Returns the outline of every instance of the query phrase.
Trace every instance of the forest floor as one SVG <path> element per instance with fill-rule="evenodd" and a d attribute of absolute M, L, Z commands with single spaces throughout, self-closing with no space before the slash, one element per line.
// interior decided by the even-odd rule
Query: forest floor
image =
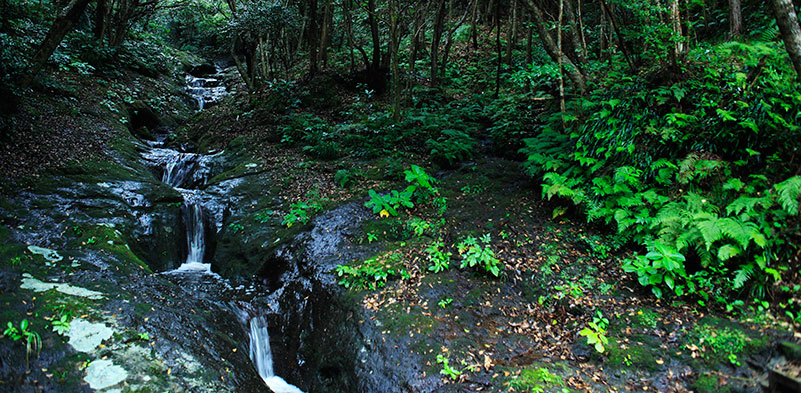
<path fill-rule="evenodd" d="M 351 278 L 350 288 L 382 335 L 422 365 L 420 374 L 439 377 L 448 391 L 608 391 L 725 392 L 754 391 L 765 380 L 765 371 L 778 355 L 778 341 L 794 339 L 792 334 L 767 313 L 756 311 L 746 315 L 732 315 L 702 307 L 690 301 L 657 300 L 620 268 L 620 260 L 631 252 L 614 246 L 603 228 L 590 226 L 572 212 L 554 217 L 554 205 L 537 197 L 539 189 L 514 161 L 488 153 L 452 169 L 428 170 L 438 181 L 439 194 L 448 200 L 444 211 L 429 205 L 417 206 L 393 218 L 376 215 L 361 226 L 350 241 L 375 247 L 375 258 L 345 262 L 354 269 L 372 269 L 385 274 L 381 279 L 365 275 Z M 322 160 L 309 158 L 300 149 L 282 145 L 271 128 L 263 125 L 259 117 L 240 122 L 234 109 L 221 104 L 188 128 L 183 137 L 205 147 L 224 148 L 238 138 L 247 140 L 248 151 L 262 166 L 279 170 L 271 175 L 283 180 L 277 192 L 286 213 L 292 203 L 317 199 L 327 210 L 348 201 L 364 202 L 368 189 L 384 192 L 405 187 L 401 172 L 411 164 L 434 167 L 427 159 L 415 156 Z M 36 116 L 29 127 L 53 132 L 28 133 L 6 146 L 0 165 L 10 179 L 53 170 L 68 160 L 82 160 L 112 147 L 113 143 L 90 125 L 48 124 L 47 116 Z M 460 257 L 455 245 L 469 236 L 480 238 L 488 234 L 487 244 L 504 266 L 497 278 L 479 269 L 457 269 Z M 434 274 L 426 249 L 440 239 L 451 254 L 450 269 Z M 585 328 L 600 334 L 609 342 L 597 351 L 580 333 Z M 336 183 L 336 172 L 359 168 L 348 188 Z M 97 102 L 78 113 L 92 114 L 92 108 L 103 108 Z"/>
<path fill-rule="evenodd" d="M 517 162 L 488 153 L 452 169 L 429 172 L 438 180 L 439 194 L 448 200 L 444 212 L 428 204 L 404 211 L 394 218 L 377 215 L 363 224 L 350 241 L 375 248 L 375 257 L 347 263 L 361 275 L 339 277 L 361 301 L 364 311 L 383 336 L 420 363 L 422 375 L 438 375 L 447 391 L 600 391 L 729 392 L 754 391 L 767 382 L 766 370 L 778 355 L 778 342 L 793 339 L 791 330 L 766 313 L 727 314 L 697 305 L 693 300 L 658 300 L 621 269 L 621 260 L 632 252 L 613 243 L 605 228 L 585 224 L 583 218 L 571 212 L 553 217 L 556 205 L 537 197 L 539 187 L 522 172 Z M 276 142 L 274 130 L 245 122 L 237 126 L 242 132 L 204 127 L 203 138 L 220 142 L 244 136 L 264 167 L 279 168 L 284 180 L 280 192 L 286 213 L 291 203 L 314 200 L 330 208 L 350 200 L 363 203 L 369 188 L 381 193 L 405 188 L 397 167 L 407 168 L 410 163 L 432 168 L 431 162 L 387 157 L 364 160 L 347 157 L 331 160 L 314 159 L 297 149 Z M 455 245 L 469 235 L 478 238 L 489 235 L 488 245 L 504 266 L 498 279 L 479 268 L 458 269 L 461 258 Z M 433 273 L 426 249 L 438 240 L 444 244 L 442 251 L 452 253 L 449 270 Z M 579 333 L 599 323 L 608 342 L 599 352 Z M 347 188 L 337 184 L 335 174 L 339 171 L 359 169 Z M 213 123 L 226 125 L 227 108 L 216 108 Z"/>

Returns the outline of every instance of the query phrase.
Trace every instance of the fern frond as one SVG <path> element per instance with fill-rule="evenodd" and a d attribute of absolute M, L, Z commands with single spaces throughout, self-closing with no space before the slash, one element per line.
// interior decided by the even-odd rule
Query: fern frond
<path fill-rule="evenodd" d="M 797 215 L 799 211 L 799 198 L 801 195 L 801 176 L 795 176 L 775 185 L 775 188 L 778 193 L 778 200 L 782 207 L 788 214 Z"/>
<path fill-rule="evenodd" d="M 749 264 L 750 265 L 741 265 L 739 270 L 737 270 L 735 277 L 733 281 L 733 285 L 734 289 L 738 289 L 743 287 L 746 282 L 753 276 L 754 270 L 754 266 Z"/>
<path fill-rule="evenodd" d="M 734 245 L 730 244 L 726 244 L 718 249 L 718 258 L 722 261 L 726 261 L 740 254 L 741 252 L 740 248 Z"/>

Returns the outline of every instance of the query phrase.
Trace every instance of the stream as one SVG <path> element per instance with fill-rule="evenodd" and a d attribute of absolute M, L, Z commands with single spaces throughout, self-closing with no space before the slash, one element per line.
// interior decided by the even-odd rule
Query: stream
<path fill-rule="evenodd" d="M 178 191 L 184 197 L 181 205 L 182 219 L 181 227 L 185 229 L 186 249 L 186 259 L 175 269 L 161 273 L 179 285 L 190 295 L 206 297 L 210 301 L 228 302 L 233 314 L 248 332 L 249 342 L 249 356 L 265 383 L 274 393 L 304 393 L 275 374 L 267 321 L 255 304 L 258 298 L 269 295 L 253 283 L 241 283 L 234 288 L 230 282 L 211 270 L 212 264 L 209 245 L 222 228 L 224 210 L 237 203 L 236 199 L 206 192 L 212 171 L 223 151 L 212 154 L 202 154 L 180 151 L 165 147 L 166 135 L 157 135 L 155 140 L 145 141 L 149 147 L 141 156 L 160 177 L 161 181 Z M 199 112 L 225 95 L 225 87 L 221 85 L 218 75 L 204 78 L 187 76 L 188 91 L 197 102 Z"/>

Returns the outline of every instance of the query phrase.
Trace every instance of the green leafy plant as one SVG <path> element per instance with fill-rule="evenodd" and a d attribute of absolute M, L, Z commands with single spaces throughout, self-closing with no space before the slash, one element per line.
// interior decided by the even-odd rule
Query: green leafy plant
<path fill-rule="evenodd" d="M 51 322 L 52 327 L 53 331 L 60 335 L 64 335 L 69 332 L 71 326 L 70 321 L 71 317 L 68 315 L 61 315 L 58 319 Z"/>
<path fill-rule="evenodd" d="M 383 217 L 393 216 L 397 216 L 400 207 L 413 208 L 416 204 L 422 204 L 430 202 L 433 197 L 439 193 L 438 189 L 434 185 L 436 180 L 430 176 L 420 166 L 412 165 L 409 170 L 404 171 L 405 179 L 410 185 L 406 187 L 403 191 L 393 190 L 386 194 L 381 195 L 371 189 L 368 192 L 369 199 L 365 204 L 366 207 L 372 208 L 374 214 L 378 214 Z"/>
<path fill-rule="evenodd" d="M 451 129 L 444 129 L 436 140 L 432 139 L 427 140 L 426 144 L 429 148 L 432 159 L 445 166 L 452 166 L 462 161 L 472 158 L 475 147 L 475 140 L 469 135 L 462 131 Z"/>
<path fill-rule="evenodd" d="M 688 278 L 684 268 L 685 257 L 674 249 L 658 242 L 654 242 L 649 247 L 649 252 L 644 256 L 635 256 L 635 258 L 624 261 L 623 271 L 637 273 L 640 284 L 644 286 L 651 286 L 653 292 L 658 298 L 662 298 L 662 289 L 658 286 L 664 282 L 678 297 L 685 293 L 683 282 Z"/>
<path fill-rule="evenodd" d="M 230 223 L 228 226 L 229 230 L 230 230 L 235 233 L 242 231 L 244 228 L 245 227 L 241 224 L 237 223 Z"/>
<path fill-rule="evenodd" d="M 282 225 L 289 227 L 297 223 L 305 224 L 311 219 L 310 213 L 316 213 L 323 210 L 323 206 L 321 202 L 315 199 L 309 199 L 311 200 L 296 202 L 290 205 L 290 211 L 283 217 Z"/>
<path fill-rule="evenodd" d="M 12 322 L 7 322 L 7 327 L 3 334 L 5 336 L 10 338 L 14 341 L 24 340 L 26 345 L 26 363 L 29 361 L 30 355 L 35 353 L 37 358 L 42 346 L 41 336 L 37 332 L 33 331 L 27 319 L 22 319 L 22 320 L 18 329 Z"/>
<path fill-rule="evenodd" d="M 263 224 L 269 222 L 269 221 L 273 214 L 275 212 L 271 210 L 262 210 L 260 211 L 254 215 L 254 219 L 258 222 Z"/>
<path fill-rule="evenodd" d="M 609 345 L 609 340 L 606 336 L 606 330 L 602 329 L 594 322 L 590 322 L 588 327 L 580 330 L 579 335 L 583 337 L 587 337 L 587 345 L 592 345 L 598 353 L 602 353 L 606 350 L 606 346 Z"/>
<path fill-rule="evenodd" d="M 369 244 L 378 239 L 378 236 L 375 234 L 371 232 L 366 234 L 366 238 Z"/>
<path fill-rule="evenodd" d="M 412 231 L 416 236 L 421 236 L 432 228 L 431 224 L 425 220 L 415 217 L 413 217 L 408 220 L 406 224 Z"/>
<path fill-rule="evenodd" d="M 443 240 L 440 238 L 428 246 L 425 250 L 427 254 L 427 258 L 431 264 L 427 270 L 437 273 L 450 269 L 450 261 L 452 254 L 451 252 L 443 251 L 445 246 Z"/>
<path fill-rule="evenodd" d="M 485 234 L 479 239 L 472 236 L 468 236 L 457 245 L 457 249 L 462 258 L 460 268 L 480 266 L 487 272 L 498 278 L 503 265 L 496 257 L 494 251 L 490 248 L 491 239 L 489 234 Z"/>
<path fill-rule="evenodd" d="M 346 169 L 341 169 L 336 172 L 334 176 L 334 180 L 340 187 L 344 188 L 348 188 L 352 186 L 355 182 L 355 175 L 353 172 Z"/>
<path fill-rule="evenodd" d="M 401 192 L 394 190 L 387 194 L 381 195 L 372 190 L 367 191 L 370 198 L 364 205 L 373 209 L 373 213 L 378 214 L 381 216 L 398 216 L 398 209 L 402 206 L 408 208 L 413 208 L 412 196 L 414 191 L 413 186 L 409 186 L 407 189 Z"/>
<path fill-rule="evenodd" d="M 453 301 L 453 299 L 451 298 L 447 298 L 440 300 L 438 303 L 439 306 L 444 309 L 448 307 Z"/>
<path fill-rule="evenodd" d="M 463 371 L 453 367 L 450 365 L 448 357 L 438 353 L 437 358 L 437 363 L 442 365 L 442 369 L 440 370 L 440 374 L 445 375 L 449 377 L 453 380 L 457 380 L 463 373 Z"/>
<path fill-rule="evenodd" d="M 365 289 L 374 290 L 385 286 L 388 281 L 391 277 L 399 277 L 404 279 L 408 279 L 412 276 L 404 269 L 399 267 L 400 261 L 400 255 L 396 253 L 389 253 L 389 254 L 367 259 L 357 266 L 343 265 L 338 265 L 335 269 L 337 276 L 341 277 L 339 284 L 350 289 Z"/>
<path fill-rule="evenodd" d="M 145 341 L 149 341 L 150 339 L 149 334 L 146 332 L 140 332 L 142 333 L 137 333 L 139 339 Z"/>

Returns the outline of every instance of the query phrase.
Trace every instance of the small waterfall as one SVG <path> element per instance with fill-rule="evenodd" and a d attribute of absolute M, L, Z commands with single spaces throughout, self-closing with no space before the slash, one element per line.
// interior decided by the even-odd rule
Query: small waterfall
<path fill-rule="evenodd" d="M 210 264 L 204 264 L 203 259 L 205 251 L 205 237 L 204 214 L 201 204 L 186 198 L 185 202 L 184 213 L 187 238 L 187 246 L 188 252 L 186 261 L 180 266 L 178 270 L 185 271 L 210 271 Z"/>
<path fill-rule="evenodd" d="M 202 111 L 209 104 L 216 103 L 225 93 L 225 86 L 221 84 L 220 80 L 212 77 L 204 78 L 195 77 L 191 75 L 187 75 L 186 78 L 188 85 L 187 90 L 192 97 L 195 98 L 198 107 L 198 111 Z"/>
<path fill-rule="evenodd" d="M 269 388 L 275 393 L 303 393 L 303 391 L 293 385 L 289 384 L 283 379 L 274 374 L 272 354 L 270 346 L 266 320 L 262 317 L 255 317 L 250 320 L 250 328 L 249 341 L 250 349 L 249 354 L 259 373 Z"/>

